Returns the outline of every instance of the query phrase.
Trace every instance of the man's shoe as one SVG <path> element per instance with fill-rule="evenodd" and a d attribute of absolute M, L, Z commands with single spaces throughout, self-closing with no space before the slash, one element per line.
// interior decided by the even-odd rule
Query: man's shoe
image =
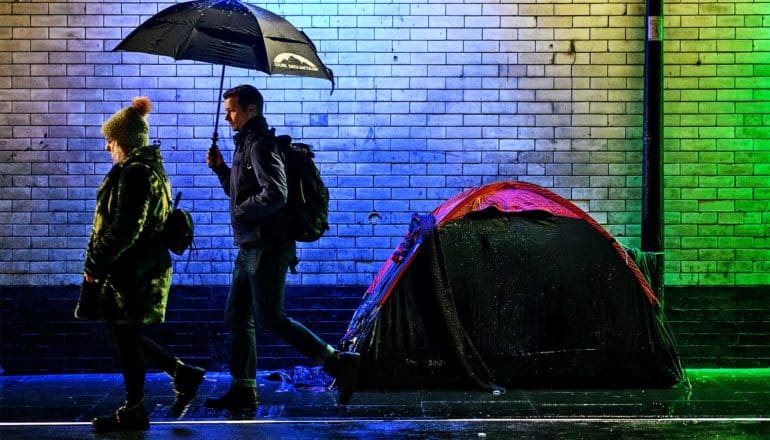
<path fill-rule="evenodd" d="M 183 414 L 195 397 L 197 391 L 204 378 L 205 370 L 201 368 L 187 365 L 180 362 L 176 367 L 173 378 L 173 386 L 175 394 L 175 399 L 170 409 L 171 416 L 179 418 Z"/>
<path fill-rule="evenodd" d="M 210 398 L 205 401 L 204 405 L 209 408 L 216 409 L 253 409 L 257 407 L 258 402 L 256 388 L 234 387 L 228 390 L 224 395 L 218 398 Z"/>
<path fill-rule="evenodd" d="M 334 384 L 339 392 L 337 402 L 342 405 L 349 403 L 356 385 L 358 370 L 361 357 L 359 353 L 353 352 L 342 352 L 335 349 L 335 353 L 328 359 L 324 363 L 323 367 L 325 371 L 335 378 Z"/>
<path fill-rule="evenodd" d="M 103 433 L 123 431 L 145 431 L 149 429 L 149 420 L 143 406 L 142 401 L 138 404 L 131 406 L 126 401 L 114 414 L 94 418 L 92 421 L 92 428 L 95 433 Z"/>

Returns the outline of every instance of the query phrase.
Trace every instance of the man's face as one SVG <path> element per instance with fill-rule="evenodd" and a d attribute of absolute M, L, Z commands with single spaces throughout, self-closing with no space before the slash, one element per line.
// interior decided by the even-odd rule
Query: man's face
<path fill-rule="evenodd" d="M 237 96 L 232 96 L 225 99 L 224 103 L 225 115 L 225 120 L 230 123 L 231 126 L 234 131 L 240 131 L 249 119 L 257 115 L 257 113 L 255 105 L 249 105 L 247 109 L 242 108 L 240 104 Z"/>
<path fill-rule="evenodd" d="M 125 151 L 118 144 L 115 140 L 107 139 L 107 143 L 105 149 L 110 153 L 112 160 L 113 164 L 117 164 L 125 158 Z"/>

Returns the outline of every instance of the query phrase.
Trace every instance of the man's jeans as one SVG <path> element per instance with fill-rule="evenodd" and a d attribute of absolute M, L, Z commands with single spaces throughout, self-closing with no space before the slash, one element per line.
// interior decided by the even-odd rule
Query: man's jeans
<path fill-rule="evenodd" d="M 295 260 L 295 247 L 288 245 L 280 245 L 263 248 L 241 248 L 238 253 L 232 276 L 232 282 L 225 310 L 226 319 L 231 331 L 231 352 L 230 373 L 234 386 L 255 388 L 256 384 L 257 356 L 256 350 L 255 327 L 267 330 L 279 337 L 309 358 L 320 361 L 327 352 L 327 344 L 300 323 L 286 316 L 283 307 L 286 274 L 289 263 Z"/>

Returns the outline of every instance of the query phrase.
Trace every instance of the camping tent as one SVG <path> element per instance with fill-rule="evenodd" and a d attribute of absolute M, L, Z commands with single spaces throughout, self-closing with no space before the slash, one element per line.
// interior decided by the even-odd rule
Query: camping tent
<path fill-rule="evenodd" d="M 340 343 L 342 349 L 360 352 L 362 359 L 357 389 L 406 389 L 439 387 L 558 386 L 599 386 L 603 387 L 670 386 L 681 381 L 683 372 L 658 299 L 630 255 L 616 240 L 581 209 L 554 193 L 536 185 L 514 181 L 503 181 L 467 190 L 446 201 L 428 215 L 415 215 L 403 241 L 375 276 Z"/>

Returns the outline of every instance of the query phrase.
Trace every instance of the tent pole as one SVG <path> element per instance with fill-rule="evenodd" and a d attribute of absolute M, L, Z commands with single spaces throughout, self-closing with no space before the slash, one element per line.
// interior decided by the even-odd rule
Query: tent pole
<path fill-rule="evenodd" d="M 641 250 L 655 254 L 654 266 L 651 270 L 651 287 L 663 303 L 664 243 L 663 218 L 663 152 L 662 148 L 663 86 L 663 29 L 662 0 L 646 0 L 646 26 L 644 84 L 643 152 Z"/>

